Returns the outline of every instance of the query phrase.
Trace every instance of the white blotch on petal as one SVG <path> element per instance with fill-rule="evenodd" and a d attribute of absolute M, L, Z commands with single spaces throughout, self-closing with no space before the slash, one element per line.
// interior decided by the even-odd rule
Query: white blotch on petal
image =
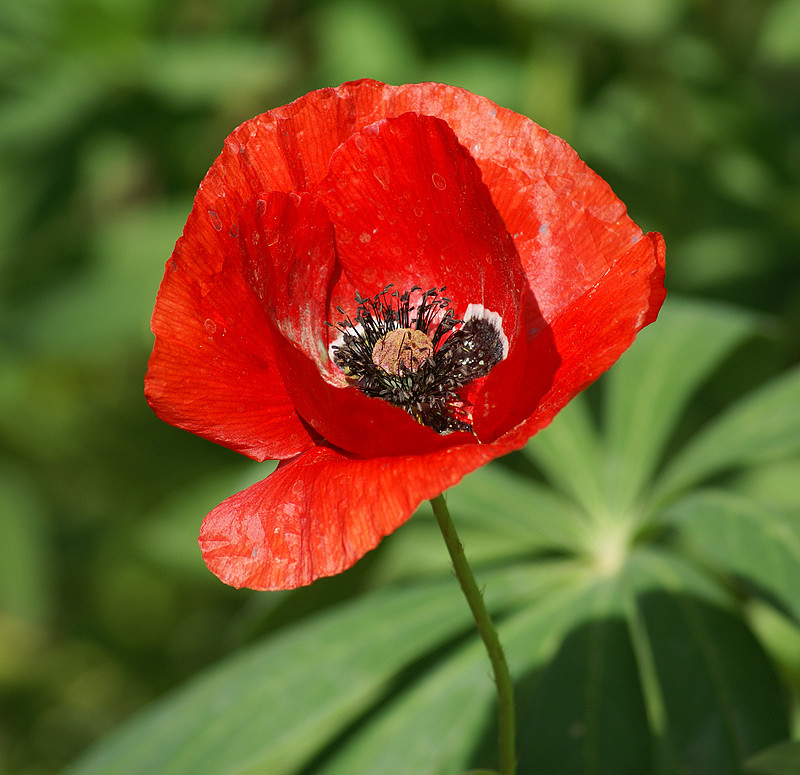
<path fill-rule="evenodd" d="M 488 310 L 481 304 L 470 303 L 467 308 L 463 318 L 464 324 L 473 319 L 482 319 L 487 321 L 496 331 L 501 342 L 503 350 L 503 360 L 508 356 L 509 346 L 508 340 L 503 330 L 502 321 L 502 316 L 498 313 L 494 311 Z"/>

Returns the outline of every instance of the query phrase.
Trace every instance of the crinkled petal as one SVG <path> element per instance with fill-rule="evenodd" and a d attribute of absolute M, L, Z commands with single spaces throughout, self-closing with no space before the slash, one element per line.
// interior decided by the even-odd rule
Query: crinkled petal
<path fill-rule="evenodd" d="M 606 182 L 587 167 L 567 143 L 546 131 L 530 119 L 458 87 L 432 83 L 391 86 L 367 79 L 309 93 L 292 103 L 247 121 L 230 136 L 219 162 L 251 182 L 251 190 L 306 190 L 315 188 L 328 173 L 328 162 L 337 147 L 355 133 L 374 122 L 412 112 L 446 120 L 461 144 L 475 160 L 498 211 L 516 245 L 523 266 L 530 279 L 542 317 L 547 320 L 594 285 L 614 261 L 643 236 Z"/>
<path fill-rule="evenodd" d="M 365 127 L 337 149 L 331 160 L 329 173 L 316 192 L 325 203 L 336 231 L 337 253 L 343 281 L 335 288 L 329 313 L 332 320 L 342 319 L 335 309 L 339 305 L 354 318 L 353 288 L 368 298 L 391 284 L 400 292 L 419 286 L 424 290 L 444 287 L 455 317 L 463 318 L 470 305 L 478 305 L 499 317 L 510 347 L 506 359 L 473 389 L 469 397 L 474 406 L 473 426 L 480 441 L 491 441 L 517 397 L 524 366 L 525 317 L 540 318 L 514 245 L 481 178 L 480 170 L 445 121 L 436 118 L 409 113 Z"/>
<path fill-rule="evenodd" d="M 664 280 L 664 264 L 665 250 L 663 238 L 659 233 L 648 233 L 615 262 L 595 285 L 561 311 L 548 327 L 534 337 L 529 348 L 526 378 L 532 396 L 543 393 L 543 397 L 533 405 L 517 405 L 519 424 L 502 439 L 514 448 L 516 436 L 527 438 L 546 426 L 572 398 L 610 368 L 634 340 L 636 335 L 642 328 L 655 320 L 665 297 Z M 539 363 L 555 364 L 555 377 L 540 372 Z"/>
<path fill-rule="evenodd" d="M 478 165 L 498 211 L 513 238 L 543 318 L 547 320 L 594 285 L 614 261 L 643 236 L 607 183 L 588 167 L 565 141 L 550 133 L 530 119 L 463 89 L 436 83 L 389 86 L 368 81 L 357 81 L 338 88 L 339 99 L 357 104 L 359 113 L 366 116 L 375 111 L 391 116 L 410 111 L 441 118 L 447 122 Z"/>
<path fill-rule="evenodd" d="M 391 284 L 401 292 L 417 285 L 425 289 L 446 286 L 455 316 L 463 315 L 469 303 L 480 303 L 504 316 L 511 336 L 516 335 L 517 312 L 527 283 L 514 245 L 482 179 L 480 170 L 446 123 L 436 118 L 410 113 L 365 127 L 338 148 L 331 158 L 329 173 L 316 192 L 328 209 L 336 233 L 337 255 L 343 273 L 363 296 L 371 296 Z M 349 312 L 355 308 L 353 297 L 336 300 Z"/>
<path fill-rule="evenodd" d="M 295 412 L 275 362 L 266 314 L 250 284 L 244 278 L 235 222 L 222 201 L 200 222 L 205 193 L 201 191 L 186 231 L 167 264 L 151 322 L 156 339 L 145 380 L 145 391 L 148 402 L 161 419 L 259 460 L 292 457 L 312 445 L 314 435 Z"/>
<path fill-rule="evenodd" d="M 258 589 L 286 589 L 306 585 L 320 577 L 334 575 L 350 567 L 384 537 L 406 521 L 422 501 L 434 497 L 493 456 L 490 446 L 472 446 L 446 450 L 423 456 L 359 459 L 325 447 L 316 447 L 283 464 L 267 478 L 223 502 L 206 517 L 201 528 L 199 543 L 207 566 L 223 581 L 231 586 Z"/>
<path fill-rule="evenodd" d="M 201 529 L 200 544 L 207 566 L 227 584 L 256 589 L 290 589 L 345 570 L 410 517 L 417 506 L 458 482 L 464 475 L 492 459 L 522 446 L 534 433 L 546 426 L 571 398 L 611 366 L 633 340 L 638 331 L 655 318 L 663 300 L 664 245 L 660 234 L 648 234 L 619 260 L 593 288 L 576 300 L 552 323 L 552 338 L 538 337 L 541 359 L 558 358 L 557 376 L 528 418 L 491 444 L 454 447 L 424 455 L 362 459 L 325 447 L 316 447 L 283 464 L 265 480 L 225 501 L 207 516 Z M 528 377 L 537 379 L 533 367 Z"/>
<path fill-rule="evenodd" d="M 428 452 L 451 445 L 453 438 L 446 439 L 418 423 L 404 411 L 379 399 L 370 398 L 346 383 L 338 367 L 330 361 L 327 348 L 335 329 L 325 325 L 329 282 L 334 258 L 333 233 L 326 209 L 312 194 L 288 194 L 272 192 L 249 202 L 243 210 L 240 223 L 242 249 L 246 256 L 247 273 L 272 327 L 277 362 L 293 404 L 304 420 L 333 445 L 363 456 Z M 475 443 L 471 436 L 463 433 L 465 443 Z"/>

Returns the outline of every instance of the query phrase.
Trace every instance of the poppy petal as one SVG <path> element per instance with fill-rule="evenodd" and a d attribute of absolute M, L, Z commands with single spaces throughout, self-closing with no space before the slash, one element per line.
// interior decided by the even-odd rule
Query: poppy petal
<path fill-rule="evenodd" d="M 243 276 L 241 255 L 236 237 L 237 230 L 223 201 L 200 223 L 203 196 L 199 195 L 185 232 L 170 259 L 160 288 L 151 324 L 156 339 L 145 380 L 145 392 L 148 402 L 161 419 L 259 460 L 291 457 L 311 446 L 315 436 L 295 412 L 274 360 L 267 318 L 252 288 Z"/>
<path fill-rule="evenodd" d="M 393 86 L 366 79 L 308 93 L 291 104 L 277 108 L 244 123 L 229 136 L 224 151 L 208 176 L 245 189 L 250 194 L 268 190 L 297 191 L 314 190 L 328 173 L 328 165 L 335 150 L 355 133 L 376 122 L 410 112 L 445 120 L 478 166 L 496 208 L 513 239 L 527 275 L 538 280 L 533 290 L 543 319 L 548 319 L 595 284 L 614 260 L 642 236 L 642 232 L 628 216 L 625 207 L 602 178 L 589 169 L 569 145 L 528 118 L 460 88 L 434 82 Z M 371 229 L 355 234 L 356 239 Z"/>
<path fill-rule="evenodd" d="M 243 209 L 240 222 L 240 239 L 247 267 L 246 273 L 262 303 L 273 332 L 278 368 L 299 415 L 333 445 L 360 455 L 424 453 L 453 444 L 453 437 L 444 438 L 417 422 L 404 411 L 376 398 L 370 398 L 346 383 L 338 367 L 330 361 L 327 349 L 333 329 L 325 323 L 329 282 L 334 260 L 333 233 L 326 209 L 312 194 L 288 194 L 273 192 L 250 201 Z M 463 434 L 466 443 L 475 443 L 471 436 Z"/>
<path fill-rule="evenodd" d="M 657 233 L 648 233 L 623 255 L 594 286 L 560 312 L 547 328 L 533 338 L 529 350 L 526 378 L 531 395 L 544 395 L 536 405 L 519 404 L 515 408 L 523 422 L 503 437 L 503 441 L 514 444 L 514 437 L 520 435 L 526 438 L 545 427 L 570 400 L 612 366 L 633 341 L 638 331 L 655 320 L 665 297 L 663 281 L 665 250 L 663 237 Z M 540 363 L 555 364 L 554 378 L 541 370 Z"/>
<path fill-rule="evenodd" d="M 371 296 L 391 283 L 401 292 L 415 286 L 429 288 L 446 286 L 456 316 L 463 315 L 469 303 L 479 303 L 508 319 L 512 336 L 521 298 L 527 283 L 516 249 L 481 177 L 480 170 L 446 123 L 436 118 L 409 113 L 372 124 L 352 136 L 332 154 L 329 173 L 316 192 L 328 209 L 336 234 L 338 260 L 343 272 L 363 296 Z M 340 300 L 346 311 L 354 309 L 353 298 Z"/>
<path fill-rule="evenodd" d="M 474 445 L 423 456 L 357 459 L 326 447 L 316 447 L 283 464 L 266 479 L 227 499 L 206 517 L 201 528 L 199 542 L 206 564 L 222 581 L 233 586 L 255 589 L 290 589 L 346 570 L 410 517 L 421 501 L 432 498 L 493 456 L 491 447 Z"/>
<path fill-rule="evenodd" d="M 243 189 L 248 195 L 268 190 L 301 191 L 314 190 L 329 172 L 328 165 L 336 149 L 355 133 L 380 120 L 412 112 L 445 120 L 477 165 L 494 204 L 516 246 L 523 267 L 528 277 L 537 280 L 532 287 L 543 320 L 547 320 L 595 284 L 617 257 L 643 236 L 641 231 L 628 216 L 625 207 L 602 178 L 589 169 L 569 145 L 528 118 L 460 88 L 436 83 L 392 86 L 366 79 L 308 93 L 291 104 L 264 113 L 238 127 L 227 140 L 224 150 L 202 185 L 228 185 L 233 193 Z M 336 303 L 353 298 L 348 291 Z M 372 230 L 357 232 L 357 239 Z"/>
<path fill-rule="evenodd" d="M 336 232 L 337 253 L 345 283 L 335 289 L 330 314 L 335 319 L 338 304 L 351 316 L 355 305 L 352 288 L 368 297 L 390 284 L 401 292 L 420 285 L 423 289 L 446 287 L 455 316 L 460 319 L 474 305 L 498 316 L 510 346 L 505 360 L 469 391 L 469 400 L 474 406 L 474 429 L 480 441 L 491 441 L 518 392 L 524 367 L 524 315 L 540 316 L 513 243 L 474 162 L 444 120 L 408 113 L 367 126 L 334 151 L 329 174 L 317 191 L 327 207 Z"/>
<path fill-rule="evenodd" d="M 592 171 L 569 145 L 528 118 L 461 88 L 435 83 L 394 86 L 358 81 L 339 87 L 340 98 L 356 104 L 361 115 L 368 117 L 375 109 L 390 117 L 408 111 L 439 117 L 449 124 L 459 141 L 476 162 L 497 209 L 516 246 L 544 320 L 550 320 L 556 312 L 593 286 L 617 258 L 642 237 L 642 232 L 628 216 L 625 207 L 602 178 Z"/>

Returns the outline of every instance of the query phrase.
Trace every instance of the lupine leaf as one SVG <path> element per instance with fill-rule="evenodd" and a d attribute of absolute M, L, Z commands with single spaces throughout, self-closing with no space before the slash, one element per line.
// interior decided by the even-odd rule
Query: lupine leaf
<path fill-rule="evenodd" d="M 740 466 L 756 463 L 800 451 L 800 367 L 778 376 L 761 388 L 747 395 L 698 433 L 672 460 L 657 481 L 654 501 L 660 502 L 673 496 L 678 492 L 723 471 Z"/>
<path fill-rule="evenodd" d="M 714 773 L 718 775 L 739 775 L 742 761 L 749 755 L 788 736 L 788 711 L 776 669 L 743 621 L 710 582 L 680 558 L 649 550 L 635 553 L 626 582 L 635 593 L 635 608 L 631 614 L 640 672 L 650 671 L 656 686 L 645 684 L 647 691 L 658 693 L 647 702 L 658 741 L 659 772 Z"/>
<path fill-rule="evenodd" d="M 393 703 L 382 709 L 330 759 L 313 771 L 315 775 L 347 775 L 358 772 L 390 772 L 394 775 L 455 775 L 469 769 L 494 765 L 494 735 L 485 750 L 472 754 L 479 740 L 491 726 L 495 712 L 494 689 L 483 644 L 473 635 L 467 643 L 427 672 Z M 584 569 L 572 566 L 555 573 L 561 579 L 548 589 L 540 589 L 536 599 L 499 625 L 500 634 L 513 674 L 522 674 L 542 665 L 550 658 L 560 639 L 576 624 L 594 613 L 596 593 Z M 530 569 L 531 579 L 536 577 L 535 569 Z"/>
<path fill-rule="evenodd" d="M 70 775 L 157 773 L 164 775 L 227 775 L 256 771 L 278 775 L 295 772 L 298 766 L 380 698 L 396 671 L 469 626 L 469 614 L 454 582 L 444 583 L 391 592 L 361 600 L 308 621 L 235 656 L 207 672 L 175 694 L 154 705 L 87 754 L 69 770 Z"/>
<path fill-rule="evenodd" d="M 800 770 L 800 741 L 792 741 L 773 746 L 757 754 L 746 762 L 745 771 L 746 775 L 796 775 Z"/>
<path fill-rule="evenodd" d="M 673 505 L 668 511 L 667 521 L 678 529 L 680 537 L 694 553 L 698 552 L 717 567 L 747 580 L 759 590 L 765 593 L 800 622 L 800 523 L 795 516 L 787 516 L 737 494 L 717 491 L 704 491 L 690 495 Z"/>
<path fill-rule="evenodd" d="M 556 551 L 569 553 L 575 551 L 585 530 L 584 519 L 574 504 L 556 492 L 496 463 L 492 463 L 467 476 L 460 484 L 447 492 L 447 502 L 460 537 L 467 550 L 470 562 L 476 567 L 486 563 L 507 562 L 538 553 Z M 451 564 L 443 545 L 441 535 L 428 504 L 423 504 L 410 522 L 394 535 L 386 547 L 378 573 L 383 581 L 409 577 L 418 578 L 420 573 L 451 573 Z"/>
<path fill-rule="evenodd" d="M 554 419 L 550 426 L 535 436 L 524 449 L 524 453 L 540 467 L 552 482 L 569 495 L 590 514 L 604 509 L 605 501 L 602 479 L 602 466 L 603 454 L 599 439 L 585 398 L 579 394 Z"/>
<path fill-rule="evenodd" d="M 754 332 L 757 322 L 756 317 L 741 310 L 711 304 L 685 301 L 670 301 L 664 306 L 657 324 L 642 331 L 635 342 L 609 373 L 606 381 L 605 422 L 608 450 L 609 498 L 612 506 L 623 512 L 635 501 L 657 465 L 676 421 L 692 394 L 722 360 L 748 335 Z"/>

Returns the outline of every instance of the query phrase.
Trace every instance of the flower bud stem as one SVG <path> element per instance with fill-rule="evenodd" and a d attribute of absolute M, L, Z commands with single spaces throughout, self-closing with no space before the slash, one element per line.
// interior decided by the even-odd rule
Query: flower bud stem
<path fill-rule="evenodd" d="M 513 684 L 501 643 L 465 555 L 463 546 L 458 537 L 443 495 L 440 495 L 430 501 L 451 558 L 455 572 L 472 613 L 479 633 L 485 645 L 491 663 L 497 691 L 499 728 L 498 733 L 500 775 L 516 775 L 515 730 Z"/>

